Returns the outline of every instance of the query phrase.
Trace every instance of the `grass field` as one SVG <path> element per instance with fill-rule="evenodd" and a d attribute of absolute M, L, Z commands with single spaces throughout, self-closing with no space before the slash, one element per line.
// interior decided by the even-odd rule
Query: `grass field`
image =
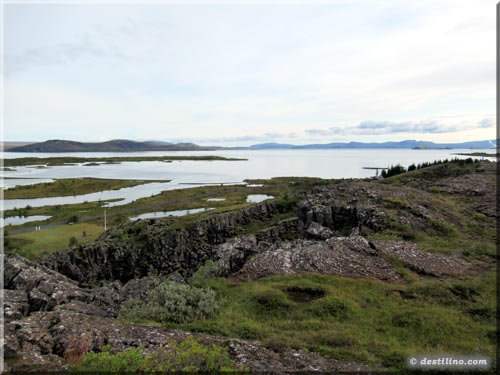
<path fill-rule="evenodd" d="M 98 225 L 85 223 L 78 223 L 74 224 L 66 224 L 59 226 L 21 234 L 13 235 L 9 237 L 14 241 L 21 245 L 14 252 L 28 258 L 34 259 L 48 253 L 63 249 L 68 247 L 70 238 L 74 236 L 79 243 L 85 243 L 93 241 L 104 231 L 103 227 Z M 82 235 L 86 231 L 86 236 Z"/>
<path fill-rule="evenodd" d="M 69 179 L 59 179 L 52 182 L 29 185 L 19 185 L 13 188 L 8 189 L 4 191 L 4 199 L 18 199 L 35 198 L 65 196 L 72 196 L 98 192 L 106 190 L 115 190 L 127 187 L 130 187 L 152 182 L 168 182 L 168 180 L 162 181 L 125 180 L 115 179 L 83 178 L 71 178 Z"/>

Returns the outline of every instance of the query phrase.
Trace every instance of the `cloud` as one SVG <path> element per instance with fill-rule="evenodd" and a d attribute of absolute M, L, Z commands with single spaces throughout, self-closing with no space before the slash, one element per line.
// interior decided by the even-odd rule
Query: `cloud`
<path fill-rule="evenodd" d="M 434 120 L 424 121 L 405 121 L 401 122 L 381 121 L 364 121 L 355 126 L 333 127 L 325 129 L 318 129 L 314 128 L 305 130 L 306 134 L 313 136 L 351 135 L 379 135 L 405 133 L 433 134 L 450 133 L 467 130 L 489 128 L 493 126 L 493 120 L 490 118 L 485 118 L 477 122 L 467 122 L 463 121 L 459 123 L 449 124 Z"/>
<path fill-rule="evenodd" d="M 126 59 L 126 55 L 118 48 L 111 44 L 101 46 L 98 44 L 87 35 L 77 41 L 73 42 L 60 43 L 40 48 L 32 48 L 16 54 L 5 53 L 5 71 L 7 75 L 16 72 L 18 73 L 31 67 L 49 66 L 69 64 L 78 61 L 85 61 L 103 59 L 109 59 L 117 61 L 122 61 Z"/>
<path fill-rule="evenodd" d="M 493 119 L 489 118 L 486 118 L 478 122 L 478 127 L 481 128 L 490 128 L 494 126 L 494 124 Z"/>
<path fill-rule="evenodd" d="M 71 131 L 71 138 L 136 138 L 161 139 L 167 137 L 236 143 L 295 139 L 299 143 L 323 137 L 389 138 L 406 137 L 405 133 L 427 134 L 429 138 L 470 136 L 459 131 L 469 129 L 486 134 L 494 133 L 492 121 L 476 122 L 492 113 L 494 106 L 494 37 L 495 17 L 490 4 L 474 2 L 457 7 L 449 0 L 423 0 L 410 4 L 392 0 L 376 2 L 340 1 L 321 4 L 197 5 L 182 6 L 174 4 L 140 5 L 5 5 L 5 135 L 7 139 L 28 139 L 36 132 L 39 138 L 59 138 Z M 442 114 L 454 115 L 474 112 L 475 121 L 445 119 Z"/>

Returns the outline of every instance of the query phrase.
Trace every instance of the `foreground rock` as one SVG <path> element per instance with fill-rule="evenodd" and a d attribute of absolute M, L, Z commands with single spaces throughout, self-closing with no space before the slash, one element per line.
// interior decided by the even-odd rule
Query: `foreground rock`
<path fill-rule="evenodd" d="M 259 243 L 251 236 L 240 239 L 235 239 L 220 246 L 217 252 L 220 256 L 219 267 L 223 275 L 232 275 L 241 280 L 252 280 L 271 275 L 298 274 L 306 272 L 315 272 L 346 277 L 367 278 L 396 282 L 401 280 L 401 275 L 391 262 L 391 258 L 399 260 L 409 270 L 422 275 L 440 277 L 464 277 L 473 273 L 477 265 L 467 261 L 459 256 L 450 256 L 420 251 L 415 244 L 404 241 L 381 241 L 369 242 L 364 237 L 357 235 L 346 237 L 331 237 L 325 241 L 309 240 L 281 241 L 273 244 Z"/>
<path fill-rule="evenodd" d="M 142 347 L 147 353 L 183 340 L 193 334 L 201 343 L 222 345 L 227 347 L 230 354 L 237 363 L 253 371 L 262 371 L 285 372 L 294 370 L 309 371 L 354 371 L 369 370 L 366 366 L 345 361 L 325 358 L 317 354 L 296 350 L 289 350 L 278 353 L 263 347 L 259 342 L 190 333 L 185 331 L 121 323 L 114 319 L 122 300 L 129 298 L 137 298 L 159 283 L 160 278 L 152 277 L 131 280 L 123 286 L 117 282 L 94 288 L 82 288 L 74 281 L 54 271 L 18 256 L 8 255 L 5 261 L 5 282 L 4 299 L 5 337 L 4 348 L 10 371 L 56 371 L 65 369 L 65 355 L 70 352 L 100 351 L 104 345 L 108 344 L 112 346 L 114 352 L 120 352 L 132 347 Z"/>
<path fill-rule="evenodd" d="M 7 339 L 10 350 L 15 352 L 19 363 L 25 363 L 20 366 L 16 366 L 11 370 L 28 370 L 35 367 L 37 371 L 62 369 L 64 365 L 64 354 L 74 350 L 100 351 L 104 345 L 110 344 L 115 352 L 120 352 L 132 347 L 142 347 L 147 354 L 162 347 L 167 348 L 174 342 L 184 341 L 188 336 L 195 336 L 202 344 L 216 344 L 226 346 L 230 355 L 236 363 L 253 371 L 287 372 L 292 371 L 326 371 L 331 372 L 342 371 L 353 372 L 370 370 L 367 366 L 345 361 L 325 358 L 317 354 L 298 350 L 288 350 L 278 353 L 265 348 L 257 342 L 190 333 L 185 331 L 120 323 L 113 319 L 89 315 L 69 310 L 38 312 L 22 320 L 8 322 L 7 327 Z M 26 366 L 26 362 L 33 366 Z"/>

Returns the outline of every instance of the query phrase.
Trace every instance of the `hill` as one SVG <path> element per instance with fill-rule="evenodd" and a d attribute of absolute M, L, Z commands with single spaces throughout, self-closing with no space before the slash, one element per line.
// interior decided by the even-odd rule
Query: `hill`
<path fill-rule="evenodd" d="M 201 146 L 191 143 L 182 143 L 174 144 L 166 142 L 150 141 L 144 142 L 140 142 L 128 140 L 114 140 L 97 143 L 89 143 L 64 140 L 50 140 L 43 142 L 30 144 L 11 148 L 5 151 L 16 152 L 125 152 L 148 151 L 182 151 L 205 150 L 213 150 L 220 149 L 220 147 L 205 146 Z"/>

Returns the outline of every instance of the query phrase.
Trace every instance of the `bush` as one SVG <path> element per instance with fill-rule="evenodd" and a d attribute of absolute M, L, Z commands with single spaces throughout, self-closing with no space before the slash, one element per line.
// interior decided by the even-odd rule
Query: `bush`
<path fill-rule="evenodd" d="M 76 246 L 78 245 L 78 241 L 76 237 L 72 236 L 72 238 L 71 236 L 68 242 L 68 246 L 71 247 Z"/>
<path fill-rule="evenodd" d="M 77 223 L 79 219 L 80 218 L 76 215 L 73 215 L 69 217 L 67 221 L 68 225 L 70 223 Z"/>
<path fill-rule="evenodd" d="M 220 302 L 214 290 L 207 288 L 199 288 L 188 285 L 174 283 L 169 280 L 153 289 L 148 295 L 145 301 L 137 299 L 132 299 L 124 302 L 120 312 L 120 316 L 126 319 L 135 320 L 150 320 L 161 322 L 185 323 L 208 318 L 213 316 L 218 310 L 220 306 Z"/>
<path fill-rule="evenodd" d="M 212 373 L 219 373 L 225 371 L 241 370 L 229 355 L 227 349 L 219 345 L 202 346 L 194 337 L 190 337 L 176 345 L 169 345 L 169 349 L 163 348 L 150 355 L 146 356 L 144 364 L 145 369 L 167 373 L 191 372 Z"/>
<path fill-rule="evenodd" d="M 217 263 L 209 259 L 207 262 L 196 271 L 190 279 L 189 282 L 192 286 L 198 287 L 202 287 L 206 286 L 206 281 L 211 278 L 217 276 L 219 268 Z"/>
<path fill-rule="evenodd" d="M 105 346 L 101 353 L 90 352 L 83 355 L 79 363 L 71 369 L 79 372 L 100 373 L 175 373 L 186 372 L 219 373 L 225 371 L 238 371 L 245 370 L 237 366 L 225 347 L 218 345 L 212 345 L 206 346 L 201 344 L 192 336 L 179 343 L 171 342 L 165 347 L 144 356 L 140 348 L 132 348 L 116 354 L 111 354 L 111 347 Z"/>
<path fill-rule="evenodd" d="M 280 212 L 288 212 L 297 205 L 297 200 L 294 198 L 288 196 L 288 194 L 285 194 L 285 195 L 281 197 L 276 200 L 276 203 Z"/>
<path fill-rule="evenodd" d="M 105 372 L 116 373 L 137 373 L 144 368 L 145 360 L 139 348 L 132 348 L 116 354 L 111 354 L 110 347 L 105 347 L 103 351 L 99 353 L 94 352 L 90 352 L 83 355 L 80 360 L 80 365 L 74 369 L 78 371 L 83 371 L 91 373 L 101 373 Z"/>

